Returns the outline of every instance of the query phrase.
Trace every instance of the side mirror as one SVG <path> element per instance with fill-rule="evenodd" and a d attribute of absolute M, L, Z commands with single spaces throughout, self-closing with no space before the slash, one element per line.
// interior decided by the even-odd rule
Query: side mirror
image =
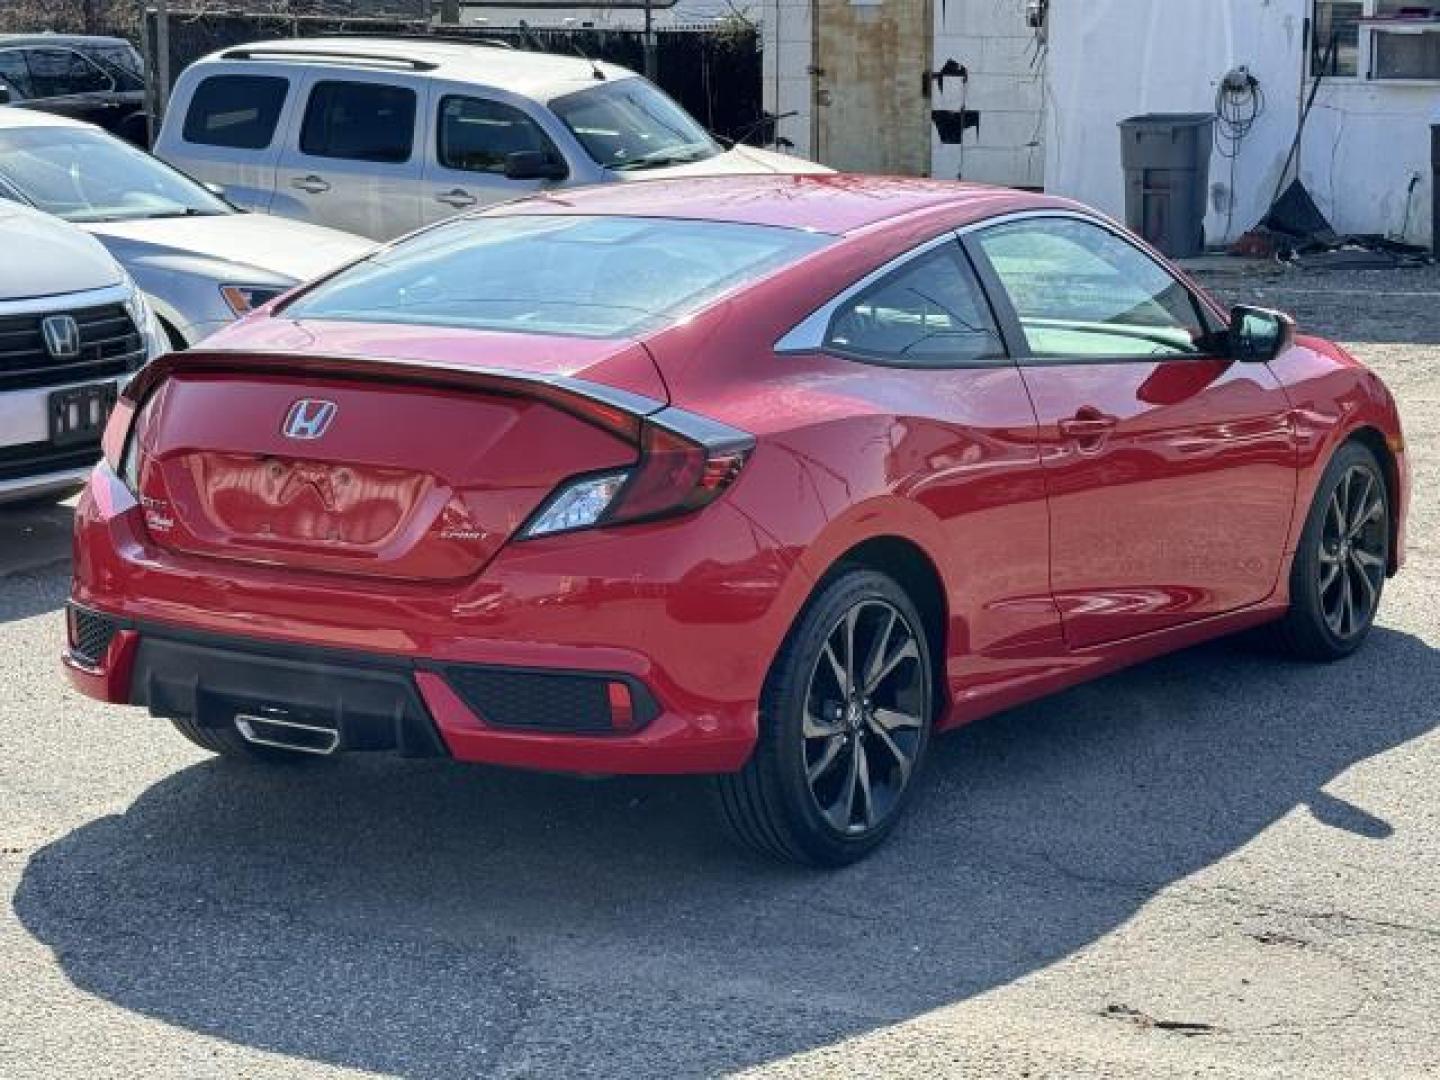
<path fill-rule="evenodd" d="M 6 85 L 0 82 L 0 106 L 11 102 L 12 98 L 10 88 Z"/>
<path fill-rule="evenodd" d="M 568 168 L 561 162 L 555 161 L 549 154 L 539 151 L 515 151 L 506 155 L 505 161 L 504 174 L 508 179 L 523 180 L 537 179 L 546 180 L 557 180 L 565 178 L 568 174 Z"/>
<path fill-rule="evenodd" d="M 1274 359 L 1293 343 L 1296 331 L 1295 322 L 1291 317 L 1278 311 L 1237 305 L 1231 312 L 1232 318 L 1229 334 L 1232 358 L 1243 362 L 1266 363 Z"/>

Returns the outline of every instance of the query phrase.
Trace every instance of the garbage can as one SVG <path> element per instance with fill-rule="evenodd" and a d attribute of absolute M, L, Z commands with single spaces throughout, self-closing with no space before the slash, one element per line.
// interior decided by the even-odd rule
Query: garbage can
<path fill-rule="evenodd" d="M 1213 114 L 1156 114 L 1132 117 L 1121 122 L 1122 160 L 1126 178 L 1126 214 L 1128 226 L 1165 254 L 1177 258 L 1196 256 L 1204 251 L 1204 223 L 1208 202 L 1209 169 L 1215 119 Z"/>

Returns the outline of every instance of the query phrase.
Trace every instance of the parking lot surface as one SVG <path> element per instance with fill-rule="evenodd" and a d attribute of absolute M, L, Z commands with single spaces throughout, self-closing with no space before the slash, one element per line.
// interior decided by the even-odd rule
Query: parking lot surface
<path fill-rule="evenodd" d="M 711 833 L 702 790 L 686 781 L 583 781 L 429 762 L 356 758 L 264 773 L 212 760 L 146 715 L 92 703 L 67 689 L 56 668 L 69 566 L 65 509 L 0 513 L 0 958 L 0 1074 L 6 1077 L 455 1075 L 679 1077 L 744 1072 L 762 1076 L 1422 1077 L 1440 1071 L 1440 359 L 1440 270 L 1214 275 L 1224 296 L 1297 310 L 1305 327 L 1338 337 L 1384 374 L 1400 401 L 1416 471 L 1408 570 L 1390 586 L 1374 638 L 1359 657 L 1324 669 L 1279 661 L 1236 641 L 1190 650 L 939 739 L 911 818 L 885 849 L 864 864 L 830 876 L 771 866 L 734 853 Z"/>

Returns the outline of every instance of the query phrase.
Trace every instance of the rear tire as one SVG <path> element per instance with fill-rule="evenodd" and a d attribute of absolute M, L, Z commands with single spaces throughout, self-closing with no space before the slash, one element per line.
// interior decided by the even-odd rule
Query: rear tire
<path fill-rule="evenodd" d="M 889 576 L 856 567 L 836 573 L 812 598 L 775 660 L 762 693 L 757 744 L 748 763 L 738 772 L 713 779 L 721 819 L 741 845 L 779 860 L 822 867 L 841 867 L 863 858 L 889 837 L 911 796 L 931 732 L 935 696 L 933 667 L 921 617 L 907 594 Z"/>
<path fill-rule="evenodd" d="M 1295 554 L 1290 583 L 1291 606 L 1285 618 L 1270 629 L 1270 641 L 1280 653 L 1299 659 L 1326 662 L 1342 659 L 1359 649 L 1371 632 L 1383 592 L 1389 559 L 1391 510 L 1383 471 L 1373 451 L 1359 442 L 1347 442 L 1337 451 L 1321 479 Z"/>
<path fill-rule="evenodd" d="M 223 757 L 244 762 L 269 765 L 304 765 L 320 759 L 318 755 L 254 744 L 248 741 L 233 727 L 202 726 L 189 718 L 172 718 L 171 723 L 181 735 L 200 748 Z"/>

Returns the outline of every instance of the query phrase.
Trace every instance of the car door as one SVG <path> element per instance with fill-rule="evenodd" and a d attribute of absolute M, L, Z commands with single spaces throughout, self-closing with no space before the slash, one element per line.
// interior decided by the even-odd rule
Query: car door
<path fill-rule="evenodd" d="M 427 141 L 421 216 L 424 223 L 436 222 L 460 212 L 529 194 L 563 180 L 510 179 L 505 174 L 507 156 L 513 152 L 534 151 L 563 168 L 566 161 L 536 117 L 516 103 L 507 103 L 495 97 L 472 92 L 440 91 L 434 104 L 433 137 Z"/>
<path fill-rule="evenodd" d="M 1286 394 L 1266 364 L 1235 361 L 1227 355 L 1228 338 L 1218 317 L 1162 264 L 1109 225 L 1081 216 L 1030 215 L 972 230 L 965 239 L 997 297 L 1002 317 L 1020 344 L 1019 363 L 1039 421 L 1050 509 L 1052 591 L 1062 615 L 1066 641 L 1073 649 L 1099 645 L 1239 609 L 1266 599 L 1276 588 L 1295 497 L 1296 451 Z"/>
<path fill-rule="evenodd" d="M 172 98 L 155 150 L 157 156 L 196 179 L 222 186 L 228 199 L 244 208 L 259 212 L 270 211 L 275 194 L 277 163 L 294 77 L 282 71 L 259 73 L 223 69 L 192 79 L 193 72 L 186 73 Z"/>
<path fill-rule="evenodd" d="M 1059 619 L 1049 593 L 1048 513 L 1034 414 L 1019 370 L 1007 350 L 973 267 L 953 234 L 929 244 L 859 282 L 777 343 L 780 353 L 803 353 L 811 347 L 846 362 L 831 366 L 832 393 L 896 419 L 891 427 L 856 449 L 857 462 L 870 460 L 876 445 L 884 445 L 883 474 L 888 487 L 922 506 L 937 523 L 943 547 L 941 573 L 950 590 L 945 602 L 954 619 L 958 654 L 951 663 L 950 679 L 957 702 L 991 693 L 1033 668 L 1035 657 L 1052 658 L 1061 641 Z"/>
<path fill-rule="evenodd" d="M 420 208 L 428 83 L 401 73 L 322 72 L 308 74 L 302 92 L 305 107 L 297 112 L 279 159 L 276 211 L 378 240 L 388 240 L 417 228 L 422 222 Z"/>
<path fill-rule="evenodd" d="M 121 103 L 115 94 L 116 86 L 113 78 L 91 60 L 74 49 L 47 46 L 27 48 L 23 51 L 29 75 L 31 97 L 43 103 L 44 111 L 110 127 L 118 123 Z"/>

